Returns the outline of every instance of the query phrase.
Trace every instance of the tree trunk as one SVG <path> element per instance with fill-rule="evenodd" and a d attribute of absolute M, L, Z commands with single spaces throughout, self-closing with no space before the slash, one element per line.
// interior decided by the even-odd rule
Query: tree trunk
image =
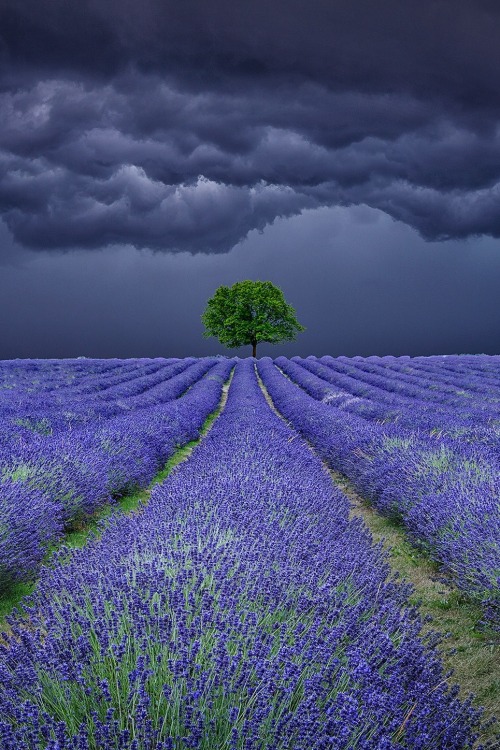
<path fill-rule="evenodd" d="M 252 355 L 255 359 L 256 357 L 256 350 L 257 344 L 256 342 L 252 342 L 253 351 Z"/>

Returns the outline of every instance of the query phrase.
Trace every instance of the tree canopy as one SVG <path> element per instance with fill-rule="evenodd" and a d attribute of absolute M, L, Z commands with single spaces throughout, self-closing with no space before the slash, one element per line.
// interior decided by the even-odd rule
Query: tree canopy
<path fill-rule="evenodd" d="M 244 280 L 236 283 L 232 287 L 220 286 L 212 298 L 208 300 L 207 307 L 201 318 L 206 328 L 204 337 L 216 336 L 222 344 L 231 348 L 250 344 L 255 358 L 257 344 L 263 342 L 275 344 L 280 342 L 293 340 L 297 333 L 306 329 L 296 320 L 294 308 L 287 303 L 281 290 L 270 282 Z"/>

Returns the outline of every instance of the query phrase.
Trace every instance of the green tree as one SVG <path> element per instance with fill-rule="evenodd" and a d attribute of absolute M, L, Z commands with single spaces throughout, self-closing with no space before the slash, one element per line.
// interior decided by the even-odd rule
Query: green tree
<path fill-rule="evenodd" d="M 270 282 L 244 280 L 230 287 L 222 286 L 217 289 L 213 297 L 208 300 L 207 307 L 201 318 L 206 328 L 204 337 L 216 336 L 222 344 L 231 348 L 251 344 L 253 348 L 253 356 L 256 357 L 256 347 L 259 342 L 276 343 L 293 340 L 297 332 L 304 331 L 304 327 L 296 320 L 295 311 L 285 300 L 281 290 Z"/>

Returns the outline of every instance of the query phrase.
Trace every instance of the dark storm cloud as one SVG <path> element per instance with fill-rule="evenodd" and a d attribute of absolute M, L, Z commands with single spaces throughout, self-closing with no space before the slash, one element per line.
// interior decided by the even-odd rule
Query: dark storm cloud
<path fill-rule="evenodd" d="M 170 73 L 177 63 L 176 75 L 192 82 L 230 83 L 235 76 L 256 80 L 271 75 L 300 76 L 338 88 L 382 91 L 405 88 L 419 94 L 434 91 L 481 101 L 498 92 L 498 5 L 496 0 L 380 0 L 306 0 L 255 0 L 251 3 L 237 3 L 232 0 L 185 0 L 181 3 L 171 0 L 51 0 L 50 4 L 32 0 L 3 0 L 0 22 L 3 29 L 3 55 L 6 63 L 43 66 L 47 71 L 70 70 L 109 76 L 133 61 L 145 69 Z"/>
<path fill-rule="evenodd" d="M 497 52 L 500 12 L 497 3 L 476 0 L 408 1 L 255 0 L 249 5 L 228 0 L 171 2 L 130 2 L 54 0 L 49 4 L 25 0 L 4 0 L 0 14 L 0 57 L 4 73 L 0 98 L 0 211 L 17 241 L 34 248 L 93 247 L 128 242 L 144 248 L 225 252 L 252 229 L 261 229 L 276 218 L 320 206 L 366 204 L 414 227 L 428 239 L 487 234 L 500 237 L 500 57 Z"/>

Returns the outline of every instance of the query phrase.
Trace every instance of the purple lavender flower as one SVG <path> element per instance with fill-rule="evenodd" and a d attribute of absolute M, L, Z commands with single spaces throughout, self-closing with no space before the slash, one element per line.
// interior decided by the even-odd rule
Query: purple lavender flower
<path fill-rule="evenodd" d="M 149 750 L 156 748 L 263 748 L 416 749 L 445 748 L 464 750 L 472 746 L 477 736 L 479 714 L 449 690 L 434 648 L 421 638 L 418 613 L 406 604 L 409 589 L 388 578 L 388 563 L 359 520 L 350 521 L 348 499 L 333 485 L 320 460 L 288 425 L 271 411 L 259 389 L 252 360 L 242 360 L 236 366 L 225 410 L 188 460 L 152 491 L 150 502 L 139 515 L 113 518 L 103 535 L 44 572 L 37 590 L 27 604 L 30 628 L 19 619 L 0 654 L 0 732 L 5 750 L 43 750 L 68 747 Z"/>

